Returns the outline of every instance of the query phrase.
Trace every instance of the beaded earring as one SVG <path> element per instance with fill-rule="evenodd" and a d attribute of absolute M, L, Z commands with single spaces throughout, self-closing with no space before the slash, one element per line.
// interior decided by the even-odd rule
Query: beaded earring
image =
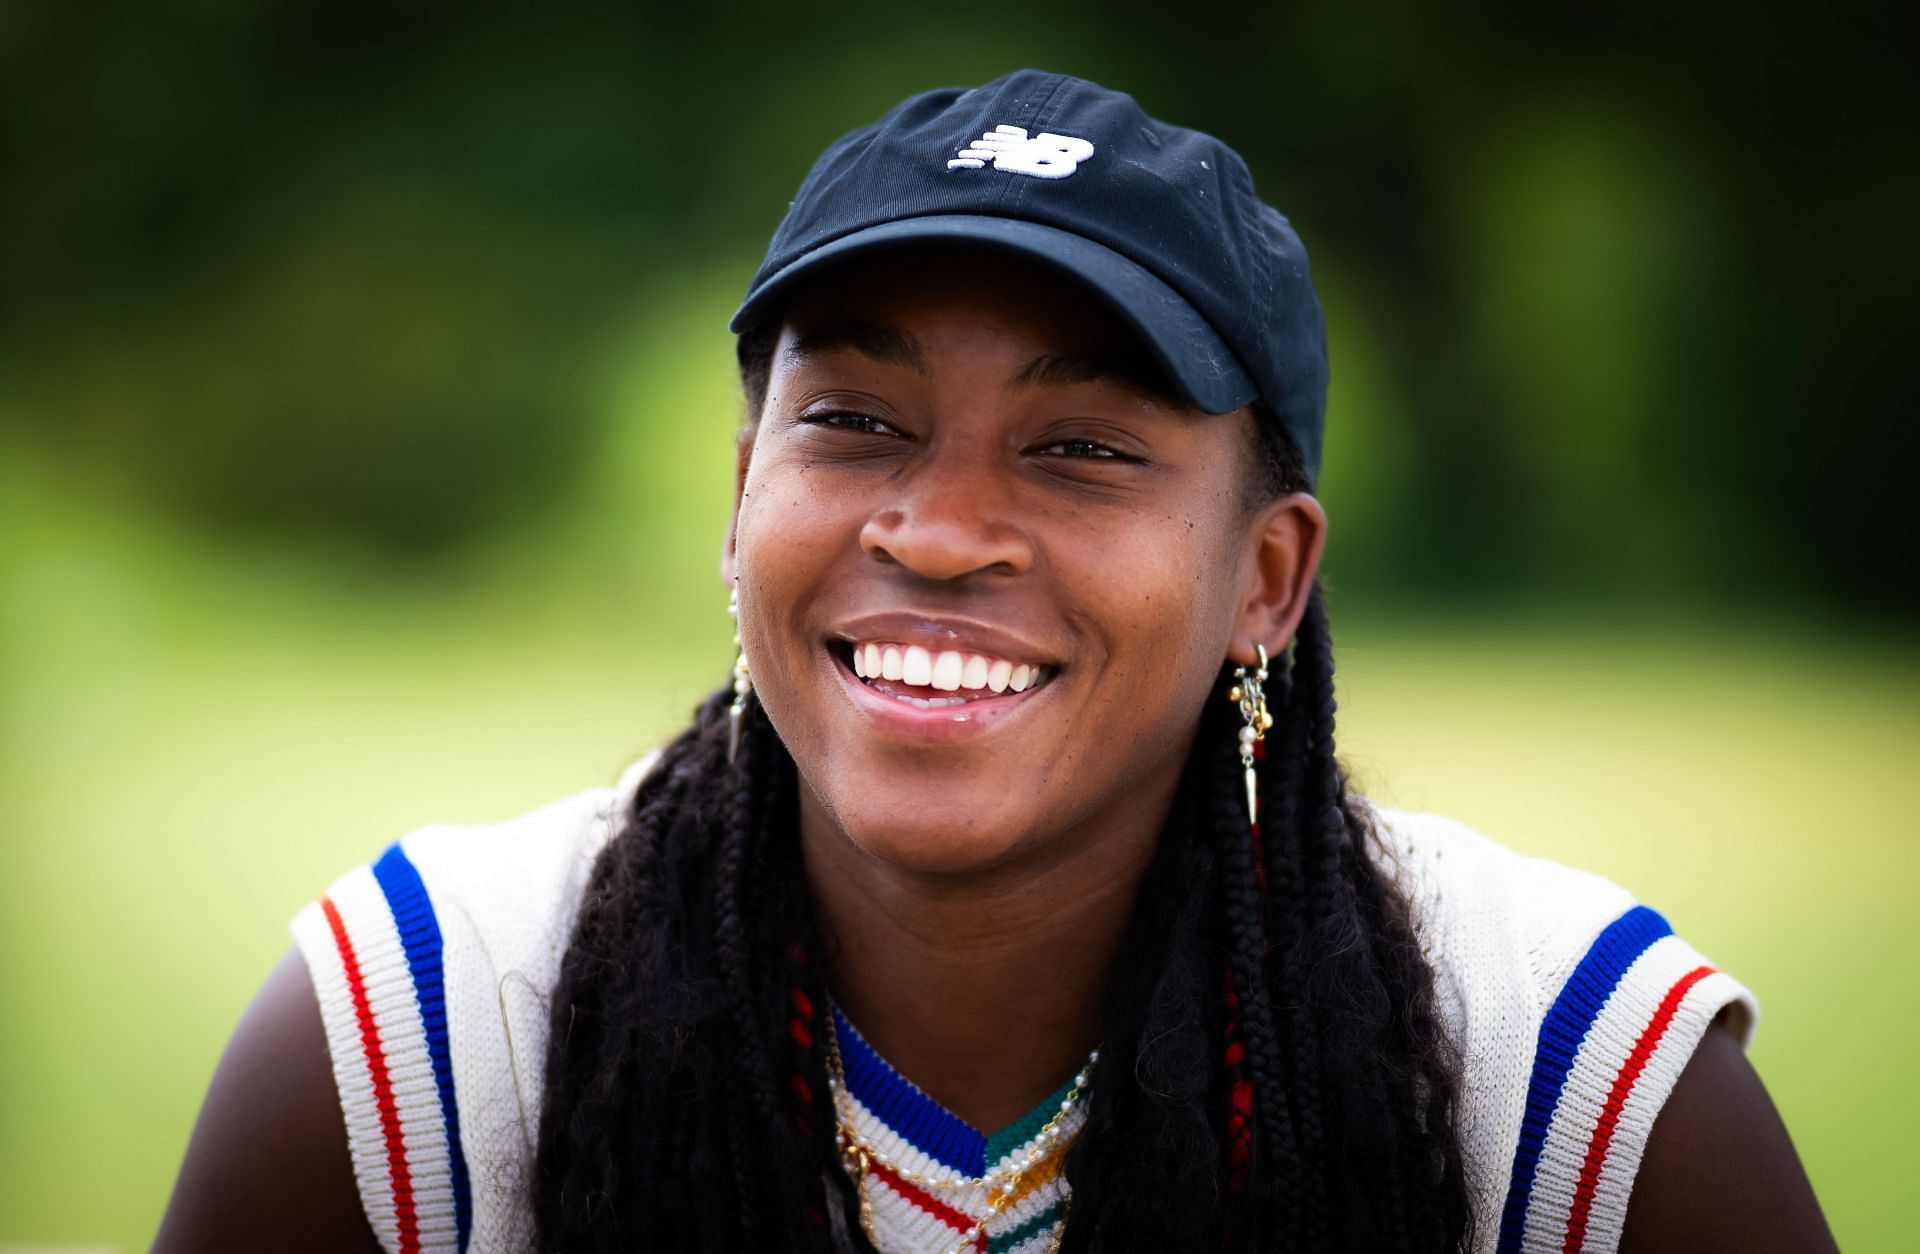
<path fill-rule="evenodd" d="M 1258 663 L 1251 673 L 1245 666 L 1235 668 L 1233 685 L 1229 690 L 1228 699 L 1238 705 L 1245 724 L 1239 729 L 1239 752 L 1243 766 L 1250 825 L 1257 823 L 1258 788 L 1255 765 L 1262 752 L 1260 747 L 1268 730 L 1273 726 L 1273 718 L 1267 707 L 1264 686 L 1269 676 L 1267 652 L 1262 645 L 1256 644 Z"/>
<path fill-rule="evenodd" d="M 736 658 L 733 669 L 733 686 L 734 698 L 729 710 L 729 728 L 728 759 L 731 764 L 737 757 L 743 720 L 746 712 L 748 698 L 752 690 L 751 678 L 739 628 L 739 596 L 737 581 L 729 594 L 728 613 L 734 624 L 733 642 L 736 648 Z"/>

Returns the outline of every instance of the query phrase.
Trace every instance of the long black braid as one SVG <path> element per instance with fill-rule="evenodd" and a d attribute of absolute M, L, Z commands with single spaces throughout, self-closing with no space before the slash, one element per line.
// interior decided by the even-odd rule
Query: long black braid
<path fill-rule="evenodd" d="M 1458 1079 L 1405 901 L 1383 873 L 1365 807 L 1349 796 L 1334 751 L 1333 656 L 1323 599 L 1317 590 L 1270 687 L 1277 720 L 1260 767 L 1262 831 L 1248 831 L 1232 704 L 1211 700 L 1116 962 L 1104 1014 L 1102 1061 L 1066 1171 L 1072 1194 L 1066 1250 L 1448 1250 L 1464 1245 L 1470 1217 L 1456 1126 Z M 533 1185 L 538 1244 L 543 1251 L 865 1249 L 852 1182 L 839 1167 L 827 1074 L 826 962 L 801 873 L 794 763 L 756 704 L 750 707 L 736 762 L 727 761 L 727 690 L 708 699 L 638 791 L 623 827 L 597 860 L 553 998 L 552 1031 Z M 1259 500 L 1304 484 L 1297 456 L 1261 422 Z M 750 405 L 758 406 L 752 344 L 742 343 Z"/>

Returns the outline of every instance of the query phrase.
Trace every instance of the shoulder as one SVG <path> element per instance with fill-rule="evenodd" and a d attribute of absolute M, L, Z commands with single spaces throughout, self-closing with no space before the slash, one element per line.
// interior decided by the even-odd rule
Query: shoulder
<path fill-rule="evenodd" d="M 1713 977 L 1727 1025 L 1743 1044 L 1752 1036 L 1759 1008 L 1745 988 L 1711 965 L 1677 933 L 1663 915 L 1605 877 L 1543 858 L 1522 855 L 1454 820 L 1439 815 L 1375 808 L 1376 828 L 1388 872 L 1409 899 L 1421 945 L 1453 996 L 1496 997 L 1531 1006 L 1534 1017 L 1574 1028 L 1567 1016 L 1596 1011 L 1610 995 L 1660 975 L 1663 993 L 1684 982 L 1688 990 Z"/>
<path fill-rule="evenodd" d="M 376 1233 L 393 1249 L 412 1233 L 441 1232 L 475 1248 L 516 1247 L 529 1239 L 523 1179 L 537 1127 L 548 1032 L 548 1004 L 583 892 L 599 855 L 651 760 L 637 764 L 616 787 L 591 789 L 504 822 L 471 826 L 437 825 L 406 834 L 370 863 L 345 873 L 289 925 L 313 982 L 362 1203 Z"/>
<path fill-rule="evenodd" d="M 1483 1249 L 1528 1248 L 1543 1243 L 1609 1251 L 1618 1245 L 1629 1195 L 1656 1118 L 1709 1026 L 1720 1020 L 1743 1045 L 1758 1019 L 1752 994 L 1676 934 L 1666 918 L 1605 877 L 1517 853 L 1445 817 L 1379 809 L 1377 828 L 1386 870 L 1408 896 L 1421 946 L 1433 968 L 1441 1009 L 1460 1055 L 1463 1094 L 1460 1124 Z"/>
<path fill-rule="evenodd" d="M 623 794 L 620 788 L 594 788 L 548 804 L 510 820 L 482 825 L 434 825 L 411 832 L 392 843 L 376 859 L 343 875 L 294 924 L 297 935 L 304 919 L 325 923 L 329 934 L 339 930 L 331 917 L 337 913 L 351 939 L 380 944 L 390 929 L 399 950 L 415 967 L 431 945 L 477 943 L 512 970 L 541 963 L 555 943 L 564 944 L 575 904 L 596 859 L 618 821 Z"/>

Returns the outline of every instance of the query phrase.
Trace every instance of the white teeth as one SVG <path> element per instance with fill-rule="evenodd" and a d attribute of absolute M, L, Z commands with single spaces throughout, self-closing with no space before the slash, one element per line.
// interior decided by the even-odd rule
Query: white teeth
<path fill-rule="evenodd" d="M 960 653 L 951 650 L 939 653 L 934 659 L 930 682 L 931 686 L 942 691 L 954 691 L 960 688 L 965 660 Z"/>
<path fill-rule="evenodd" d="M 967 657 L 960 685 L 970 690 L 977 690 L 986 686 L 989 668 L 989 659 L 977 654 L 972 654 Z"/>
<path fill-rule="evenodd" d="M 881 678 L 944 692 L 988 690 L 995 694 L 1025 691 L 1042 683 L 1047 667 L 957 650 L 934 651 L 925 647 L 869 642 L 851 646 L 851 667 L 861 679 Z M 934 705 L 960 703 L 964 698 L 933 698 Z M 920 699 L 897 693 L 901 700 L 915 701 Z"/>

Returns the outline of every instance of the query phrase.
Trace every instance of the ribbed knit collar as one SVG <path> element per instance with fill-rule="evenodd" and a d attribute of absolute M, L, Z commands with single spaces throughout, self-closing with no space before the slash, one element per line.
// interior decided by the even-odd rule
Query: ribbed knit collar
<path fill-rule="evenodd" d="M 837 1005 L 831 1008 L 848 1090 L 871 1113 L 926 1156 L 961 1174 L 978 1177 L 1034 1137 L 1056 1111 L 1073 1087 L 1070 1080 L 1002 1130 L 990 1134 L 982 1132 L 950 1112 L 878 1055 Z"/>

